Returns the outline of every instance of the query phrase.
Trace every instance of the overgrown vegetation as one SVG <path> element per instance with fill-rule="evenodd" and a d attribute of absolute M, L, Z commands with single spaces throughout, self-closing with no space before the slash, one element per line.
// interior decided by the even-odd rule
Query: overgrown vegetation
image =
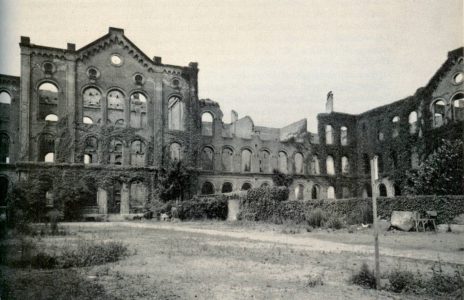
<path fill-rule="evenodd" d="M 177 218 L 181 220 L 208 219 L 224 220 L 227 218 L 228 210 L 227 200 L 225 196 L 221 195 L 205 197 L 198 198 L 196 197 L 191 200 L 187 200 L 179 202 L 175 201 L 159 202 L 153 204 L 154 215 L 159 216 L 162 214 L 167 214 L 171 218 Z"/>
<path fill-rule="evenodd" d="M 424 160 L 417 170 L 412 169 L 406 172 L 406 181 L 405 192 L 409 194 L 418 195 L 460 195 L 464 194 L 464 142 L 458 139 L 453 141 L 443 140 L 440 146 Z"/>
<path fill-rule="evenodd" d="M 373 270 L 369 269 L 369 266 L 365 263 L 364 262 L 361 266 L 360 270 L 356 273 L 353 274 L 350 279 L 351 283 L 361 286 L 365 288 L 370 288 L 372 289 L 376 287 L 376 282 L 375 275 Z"/>

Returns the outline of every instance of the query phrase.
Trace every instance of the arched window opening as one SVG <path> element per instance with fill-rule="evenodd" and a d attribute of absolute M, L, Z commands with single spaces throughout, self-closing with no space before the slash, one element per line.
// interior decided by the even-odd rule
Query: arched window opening
<path fill-rule="evenodd" d="M 233 187 L 232 183 L 228 182 L 224 182 L 226 183 L 223 183 L 221 191 L 223 193 L 229 193 L 233 191 Z"/>
<path fill-rule="evenodd" d="M 8 135 L 4 133 L 0 133 L 0 163 L 8 163 L 10 162 L 9 153 L 10 140 Z"/>
<path fill-rule="evenodd" d="M 368 154 L 364 153 L 362 156 L 363 164 L 363 168 L 364 174 L 370 174 L 370 160 Z"/>
<path fill-rule="evenodd" d="M 38 88 L 39 103 L 43 104 L 48 104 L 57 105 L 58 103 L 58 90 L 57 86 L 51 83 L 47 82 L 44 82 L 46 83 L 42 83 Z"/>
<path fill-rule="evenodd" d="M 392 137 L 394 138 L 398 136 L 399 134 L 399 123 L 400 119 L 399 116 L 395 116 L 392 120 L 392 127 L 393 125 L 392 132 Z"/>
<path fill-rule="evenodd" d="M 118 119 L 117 121 L 116 119 L 115 126 L 118 127 L 124 127 L 125 125 L 125 123 L 123 119 Z M 107 124 L 111 124 L 110 119 L 109 121 L 108 119 Z"/>
<path fill-rule="evenodd" d="M 170 156 L 171 160 L 175 161 L 179 161 L 182 160 L 182 156 L 181 145 L 177 143 L 172 143 L 170 146 Z"/>
<path fill-rule="evenodd" d="M 298 200 L 303 200 L 304 198 L 304 185 L 300 184 L 298 184 L 295 188 L 295 199 Z"/>
<path fill-rule="evenodd" d="M 333 199 L 337 198 L 335 196 L 335 188 L 333 186 L 329 186 L 327 190 L 327 199 Z"/>
<path fill-rule="evenodd" d="M 139 92 L 134 92 L 130 97 L 130 126 L 133 128 L 142 128 L 146 127 L 146 117 L 145 117 L 147 109 L 147 99 L 145 95 Z"/>
<path fill-rule="evenodd" d="M 288 158 L 286 153 L 282 151 L 281 150 L 278 154 L 278 167 L 279 171 L 285 174 L 289 173 L 288 172 Z"/>
<path fill-rule="evenodd" d="M 242 191 L 246 191 L 252 188 L 252 185 L 250 183 L 247 182 L 243 183 L 243 184 L 241 188 Z"/>
<path fill-rule="evenodd" d="M 225 147 L 222 151 L 221 156 L 222 170 L 227 172 L 231 172 L 233 169 L 233 151 L 231 148 Z"/>
<path fill-rule="evenodd" d="M 146 149 L 146 145 L 143 141 L 139 140 L 133 140 L 131 144 L 131 165 L 136 166 L 142 167 L 145 166 Z"/>
<path fill-rule="evenodd" d="M 378 189 L 379 187 L 379 196 L 382 197 L 387 197 L 387 191 L 386 186 L 382 183 L 380 183 Z"/>
<path fill-rule="evenodd" d="M 213 119 L 214 119 L 212 114 L 208 112 L 204 112 L 206 113 L 203 113 L 201 118 L 202 126 L 202 135 L 207 136 L 212 136 L 213 134 Z"/>
<path fill-rule="evenodd" d="M 345 174 L 349 174 L 349 170 L 350 171 L 348 158 L 345 156 L 343 156 L 341 160 L 342 169 L 342 173 Z"/>
<path fill-rule="evenodd" d="M 416 133 L 417 129 L 417 122 L 418 118 L 417 117 L 417 113 L 416 111 L 412 111 L 409 115 L 408 120 L 409 126 L 409 130 L 410 134 L 412 134 Z"/>
<path fill-rule="evenodd" d="M 300 153 L 296 153 L 294 157 L 294 161 L 295 167 L 294 165 L 295 173 L 298 174 L 303 174 L 304 172 L 304 162 L 303 155 Z"/>
<path fill-rule="evenodd" d="M 44 161 L 49 163 L 53 163 L 54 161 L 54 153 L 52 152 L 48 152 L 50 153 L 45 154 Z"/>
<path fill-rule="evenodd" d="M 84 116 L 83 119 L 83 123 L 86 124 L 93 124 L 93 120 L 89 117 Z"/>
<path fill-rule="evenodd" d="M 319 199 L 320 197 L 320 189 L 319 185 L 315 184 L 315 186 L 314 184 L 311 190 L 311 199 Z"/>
<path fill-rule="evenodd" d="M 333 157 L 329 155 L 326 159 L 326 171 L 327 175 L 335 175 L 335 170 L 334 161 Z"/>
<path fill-rule="evenodd" d="M 59 119 L 57 115 L 53 114 L 49 114 L 45 117 L 45 121 L 52 122 L 57 122 Z"/>
<path fill-rule="evenodd" d="M 7 177 L 1 176 L 0 179 L 0 207 L 4 207 L 7 206 L 7 198 L 9 185 L 9 181 Z"/>
<path fill-rule="evenodd" d="M 131 183 L 130 188 L 130 207 L 133 208 L 143 209 L 147 199 L 147 188 L 145 184 L 141 181 L 140 180 L 136 180 Z"/>
<path fill-rule="evenodd" d="M 212 148 L 208 147 L 204 147 L 202 153 L 201 159 L 202 163 L 202 169 L 205 170 L 213 170 L 214 168 L 214 152 Z"/>
<path fill-rule="evenodd" d="M 325 132 L 326 144 L 330 145 L 333 144 L 333 129 L 331 125 L 326 125 L 325 128 Z"/>
<path fill-rule="evenodd" d="M 122 186 L 120 182 L 115 180 L 111 186 L 109 187 L 108 196 L 107 206 L 108 208 L 108 213 L 113 214 L 119 214 L 121 210 L 121 190 Z"/>
<path fill-rule="evenodd" d="M 91 155 L 87 154 L 84 154 L 84 164 L 91 164 L 92 162 L 92 160 Z"/>
<path fill-rule="evenodd" d="M 121 141 L 114 139 L 113 138 L 110 142 L 110 164 L 118 165 L 122 165 L 122 160 L 123 144 Z"/>
<path fill-rule="evenodd" d="M 439 100 L 434 102 L 432 107 L 433 119 L 433 125 L 435 128 L 440 127 L 444 124 L 445 120 L 445 116 L 446 104 L 443 100 Z"/>
<path fill-rule="evenodd" d="M 343 125 L 340 129 L 340 144 L 344 146 L 348 144 L 348 128 L 344 126 Z"/>
<path fill-rule="evenodd" d="M 362 198 L 368 198 L 372 197 L 372 189 L 370 184 L 365 184 L 363 188 L 362 194 Z"/>
<path fill-rule="evenodd" d="M 4 91 L 3 91 L 1 92 L 0 93 L 0 104 L 11 104 L 11 98 L 10 94 Z"/>
<path fill-rule="evenodd" d="M 101 92 L 97 89 L 93 87 L 88 87 L 90 88 L 85 89 L 83 93 L 83 103 L 84 107 L 97 108 L 101 107 L 101 100 L 102 96 Z"/>
<path fill-rule="evenodd" d="M 268 173 L 271 171 L 270 168 L 270 153 L 266 150 L 262 150 L 259 154 L 259 172 L 262 173 Z"/>
<path fill-rule="evenodd" d="M 270 186 L 269 183 L 265 182 L 263 183 L 262 183 L 260 187 L 265 188 L 265 187 L 269 187 Z"/>
<path fill-rule="evenodd" d="M 107 97 L 108 109 L 119 110 L 124 110 L 124 103 L 125 98 L 123 94 L 118 90 L 111 90 L 110 92 L 109 90 Z"/>
<path fill-rule="evenodd" d="M 246 149 L 243 149 L 241 155 L 241 171 L 244 172 L 251 172 L 251 158 L 252 154 L 250 150 Z"/>
<path fill-rule="evenodd" d="M 384 171 L 384 164 L 382 155 L 378 154 L 377 157 L 378 157 L 377 162 L 378 166 L 376 167 L 378 167 L 378 171 L 379 173 L 383 173 Z"/>
<path fill-rule="evenodd" d="M 400 196 L 401 194 L 401 190 L 399 185 L 395 183 L 393 186 L 394 190 L 394 196 Z"/>
<path fill-rule="evenodd" d="M 455 121 L 464 121 L 464 93 L 459 93 L 454 96 L 453 95 L 452 101 L 453 117 Z"/>
<path fill-rule="evenodd" d="M 168 128 L 171 130 L 184 130 L 184 102 L 178 97 L 171 97 L 168 102 Z"/>
<path fill-rule="evenodd" d="M 348 187 L 344 186 L 343 188 L 342 186 L 342 198 L 347 199 L 345 198 L 350 198 L 351 196 L 350 189 Z"/>
<path fill-rule="evenodd" d="M 319 175 L 320 173 L 319 159 L 317 155 L 313 155 L 311 161 L 311 174 L 315 175 Z"/>

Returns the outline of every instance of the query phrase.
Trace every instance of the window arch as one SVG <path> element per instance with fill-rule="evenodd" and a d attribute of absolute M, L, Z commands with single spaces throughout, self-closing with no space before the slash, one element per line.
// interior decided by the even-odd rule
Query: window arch
<path fill-rule="evenodd" d="M 442 100 L 438 100 L 434 102 L 433 101 L 432 108 L 433 120 L 433 124 L 434 128 L 440 127 L 444 124 L 445 120 L 446 103 Z"/>
<path fill-rule="evenodd" d="M 142 128 L 146 127 L 147 122 L 146 118 L 147 108 L 147 98 L 143 93 L 139 92 L 134 92 L 130 97 L 130 126 L 133 128 Z"/>
<path fill-rule="evenodd" d="M 222 186 L 221 192 L 224 193 L 228 193 L 233 191 L 233 187 L 232 183 L 228 182 L 224 182 Z"/>
<path fill-rule="evenodd" d="M 175 96 L 170 98 L 169 97 L 168 106 L 168 128 L 172 130 L 184 130 L 184 102 L 179 97 Z"/>
<path fill-rule="evenodd" d="M 83 95 L 83 107 L 99 108 L 101 105 L 101 100 L 102 96 L 101 91 L 94 87 L 89 87 L 84 90 Z"/>
<path fill-rule="evenodd" d="M 83 123 L 86 124 L 93 124 L 93 120 L 89 117 L 85 116 L 83 118 Z"/>
<path fill-rule="evenodd" d="M 38 88 L 39 102 L 45 104 L 52 104 L 56 105 L 58 102 L 58 88 L 54 83 L 48 82 L 44 82 L 38 86 Z"/>
<path fill-rule="evenodd" d="M 378 187 L 379 196 L 382 197 L 387 197 L 387 190 L 385 184 L 381 183 L 380 183 Z"/>
<path fill-rule="evenodd" d="M 348 144 L 348 128 L 346 126 L 342 126 L 341 128 L 340 126 L 340 144 L 344 146 Z"/>
<path fill-rule="evenodd" d="M 0 94 L 0 104 L 11 104 L 11 99 L 12 99 L 10 94 L 9 93 L 5 91 L 1 91 Z"/>
<path fill-rule="evenodd" d="M 143 141 L 139 140 L 135 140 L 133 141 L 132 141 L 130 150 L 131 152 L 131 165 L 136 166 L 145 166 L 146 149 L 146 145 Z"/>
<path fill-rule="evenodd" d="M 461 92 L 453 96 L 451 100 L 453 112 L 453 119 L 456 121 L 464 121 L 464 93 Z"/>
<path fill-rule="evenodd" d="M 225 171 L 229 172 L 233 170 L 233 155 L 234 153 L 232 149 L 228 147 L 224 147 L 222 150 L 221 156 L 222 170 Z"/>
<path fill-rule="evenodd" d="M 241 171 L 244 172 L 251 172 L 251 169 L 252 155 L 251 151 L 247 149 L 243 149 L 241 155 Z"/>
<path fill-rule="evenodd" d="M 48 152 L 50 153 L 45 154 L 44 159 L 45 162 L 53 163 L 54 161 L 54 153 L 52 152 Z"/>
<path fill-rule="evenodd" d="M 8 163 L 10 162 L 9 151 L 10 141 L 9 136 L 5 133 L 0 133 L 0 163 Z"/>
<path fill-rule="evenodd" d="M 401 194 L 401 189 L 399 185 L 395 183 L 393 186 L 394 192 L 394 196 L 400 196 Z"/>
<path fill-rule="evenodd" d="M 265 150 L 261 150 L 259 154 L 259 172 L 262 173 L 268 173 L 271 171 L 270 168 L 270 155 L 269 151 Z"/>
<path fill-rule="evenodd" d="M 302 184 L 298 184 L 295 188 L 295 199 L 298 200 L 304 200 L 304 185 Z"/>
<path fill-rule="evenodd" d="M 326 144 L 330 145 L 333 144 L 333 129 L 331 125 L 326 125 L 325 128 L 325 134 Z"/>
<path fill-rule="evenodd" d="M 400 117 L 399 116 L 395 116 L 392 120 L 393 125 L 392 132 L 392 137 L 394 138 L 398 136 L 399 134 Z"/>
<path fill-rule="evenodd" d="M 113 138 L 110 142 L 110 164 L 118 165 L 122 165 L 123 163 L 122 157 L 123 151 L 123 144 L 120 140 L 114 139 Z"/>
<path fill-rule="evenodd" d="M 303 174 L 304 172 L 304 159 L 302 154 L 298 152 L 297 152 L 294 157 L 294 169 L 296 174 Z"/>
<path fill-rule="evenodd" d="M 362 194 L 362 198 L 368 198 L 372 197 L 372 189 L 370 184 L 365 184 L 363 188 Z"/>
<path fill-rule="evenodd" d="M 315 186 L 314 184 L 311 190 L 311 199 L 319 199 L 320 197 L 320 189 L 319 185 L 315 184 Z"/>
<path fill-rule="evenodd" d="M 203 183 L 201 190 L 201 194 L 206 195 L 210 195 L 215 193 L 214 190 L 214 185 L 210 182 L 207 181 Z"/>
<path fill-rule="evenodd" d="M 90 164 L 92 163 L 92 159 L 91 155 L 88 154 L 84 154 L 84 164 Z"/>
<path fill-rule="evenodd" d="M 172 143 L 170 146 L 170 156 L 171 160 L 175 161 L 179 161 L 182 160 L 182 156 L 181 145 L 177 143 Z"/>
<path fill-rule="evenodd" d="M 326 174 L 329 175 L 335 175 L 335 170 L 334 161 L 333 157 L 329 155 L 326 159 Z"/>
<path fill-rule="evenodd" d="M 350 169 L 349 162 L 348 158 L 345 156 L 344 155 L 341 159 L 342 174 L 349 174 L 350 170 L 348 169 Z"/>
<path fill-rule="evenodd" d="M 317 155 L 313 155 L 311 161 L 311 174 L 315 175 L 319 175 L 320 173 L 319 159 Z"/>
<path fill-rule="evenodd" d="M 214 150 L 210 147 L 204 147 L 202 151 L 201 160 L 202 169 L 205 170 L 213 170 L 214 168 Z"/>
<path fill-rule="evenodd" d="M 117 90 L 110 90 L 107 95 L 107 108 L 111 110 L 124 110 L 125 104 L 124 106 L 125 101 L 125 97 L 123 93 L 121 91 Z"/>
<path fill-rule="evenodd" d="M 119 119 L 115 121 L 115 126 L 118 127 L 124 127 L 125 124 L 124 119 Z M 111 124 L 111 121 L 109 120 L 106 121 L 108 122 L 106 123 Z"/>
<path fill-rule="evenodd" d="M 242 191 L 246 191 L 252 188 L 252 185 L 250 183 L 246 182 L 244 184 L 243 182 L 241 189 Z"/>
<path fill-rule="evenodd" d="M 335 188 L 333 186 L 329 186 L 327 189 L 327 199 L 333 199 L 337 198 L 335 196 Z"/>
<path fill-rule="evenodd" d="M 97 155 L 98 147 L 98 142 L 97 138 L 93 137 L 88 137 L 85 139 L 84 148 L 84 163 L 95 163 L 97 160 L 98 153 Z"/>
<path fill-rule="evenodd" d="M 410 112 L 410 113 L 408 117 L 409 129 L 410 134 L 412 134 L 416 133 L 417 129 L 417 122 L 418 118 L 417 117 L 417 112 L 415 111 Z"/>
<path fill-rule="evenodd" d="M 52 122 L 57 122 L 59 119 L 57 115 L 53 114 L 49 114 L 45 117 L 45 121 Z"/>
<path fill-rule="evenodd" d="M 209 112 L 204 112 L 201 117 L 202 131 L 202 135 L 207 136 L 212 136 L 213 134 L 213 122 L 214 118 L 213 115 Z"/>
<path fill-rule="evenodd" d="M 288 158 L 286 153 L 282 151 L 281 150 L 278 154 L 278 167 L 279 171 L 285 174 L 289 173 L 288 172 Z"/>
<path fill-rule="evenodd" d="M 39 138 L 39 160 L 44 161 L 48 161 L 46 160 L 47 158 L 49 162 L 53 162 L 54 158 L 55 146 L 55 139 L 53 135 L 49 134 L 42 134 Z"/>

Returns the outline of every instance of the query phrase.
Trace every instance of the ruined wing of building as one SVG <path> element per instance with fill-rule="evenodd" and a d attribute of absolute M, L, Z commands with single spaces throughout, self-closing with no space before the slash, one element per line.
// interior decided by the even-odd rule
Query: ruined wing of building
<path fill-rule="evenodd" d="M 107 34 L 80 49 L 69 43 L 65 49 L 34 45 L 28 37 L 20 37 L 21 71 L 20 77 L 0 75 L 0 206 L 6 206 L 6 195 L 12 184 L 40 171 L 51 188 L 56 172 L 71 170 L 84 174 L 92 188 L 88 205 L 100 214 L 127 214 L 141 211 L 156 187 L 152 176 L 169 161 L 178 160 L 198 171 L 193 194 L 228 193 L 272 184 L 272 174 L 275 169 L 294 176 L 289 199 L 304 199 L 366 197 L 371 196 L 369 161 L 375 154 L 379 156 L 380 183 L 378 192 L 382 196 L 398 195 L 402 192 L 393 175 L 397 168 L 416 168 L 426 152 L 442 139 L 463 139 L 464 125 L 463 47 L 449 52 L 445 61 L 425 86 L 420 88 L 410 97 L 355 115 L 333 111 L 334 94 L 327 94 L 326 112 L 318 115 L 318 133 L 308 132 L 305 118 L 280 129 L 257 126 L 249 116 L 241 117 L 233 110 L 230 125 L 222 121 L 223 114 L 218 103 L 208 99 L 198 99 L 198 63 L 191 63 L 187 66 L 176 66 L 163 63 L 161 57 L 150 58 L 126 37 L 122 29 L 110 28 Z M 45 192 L 44 201 L 50 196 Z"/>

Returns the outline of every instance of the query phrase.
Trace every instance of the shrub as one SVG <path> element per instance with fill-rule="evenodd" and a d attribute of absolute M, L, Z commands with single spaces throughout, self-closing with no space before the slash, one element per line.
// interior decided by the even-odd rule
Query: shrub
<path fill-rule="evenodd" d="M 307 221 L 308 225 L 315 227 L 321 227 L 327 221 L 327 217 L 325 213 L 322 209 L 318 208 L 316 208 L 316 209 L 310 212 L 307 217 Z"/>
<path fill-rule="evenodd" d="M 365 288 L 370 288 L 372 289 L 376 287 L 376 281 L 375 276 L 373 271 L 369 269 L 368 265 L 365 263 L 363 263 L 360 270 L 357 273 L 353 274 L 350 280 L 353 284 L 359 285 Z"/>
<path fill-rule="evenodd" d="M 413 272 L 406 270 L 396 269 L 394 270 L 388 274 L 388 278 L 390 283 L 390 289 L 395 292 L 399 293 L 405 291 L 409 291 L 417 287 L 418 281 L 415 276 Z"/>
<path fill-rule="evenodd" d="M 327 220 L 324 225 L 328 228 L 330 228 L 336 230 L 340 229 L 344 227 L 344 223 L 341 217 L 335 214 L 332 214 Z"/>
<path fill-rule="evenodd" d="M 315 287 L 321 285 L 323 285 L 323 281 L 321 276 L 319 275 L 312 275 L 310 274 L 305 276 L 307 278 L 306 285 L 308 287 Z"/>
<path fill-rule="evenodd" d="M 279 208 L 282 202 L 288 199 L 289 191 L 287 187 L 262 187 L 248 190 L 246 198 L 241 201 L 240 208 L 244 215 L 254 215 L 256 221 L 269 221 L 280 222 L 285 218 L 280 215 Z"/>
<path fill-rule="evenodd" d="M 227 218 L 228 208 L 228 204 L 226 199 L 217 195 L 216 197 L 212 197 L 196 199 L 181 202 L 177 208 L 179 217 L 181 220 L 200 219 L 217 219 L 224 220 Z"/>
<path fill-rule="evenodd" d="M 427 292 L 431 294 L 451 294 L 461 289 L 461 292 L 463 292 L 464 286 L 464 282 L 461 274 L 457 269 L 454 275 L 444 273 L 442 268 L 441 261 L 439 261 L 433 265 L 432 270 L 432 277 L 427 281 L 426 286 Z"/>
<path fill-rule="evenodd" d="M 92 242 L 86 241 L 78 244 L 76 249 L 70 248 L 65 248 L 59 258 L 59 263 L 63 268 L 76 267 L 83 267 L 102 264 L 110 262 L 114 262 L 120 260 L 120 259 L 129 255 L 129 251 L 126 245 L 120 242 L 111 241 L 109 242 Z"/>

